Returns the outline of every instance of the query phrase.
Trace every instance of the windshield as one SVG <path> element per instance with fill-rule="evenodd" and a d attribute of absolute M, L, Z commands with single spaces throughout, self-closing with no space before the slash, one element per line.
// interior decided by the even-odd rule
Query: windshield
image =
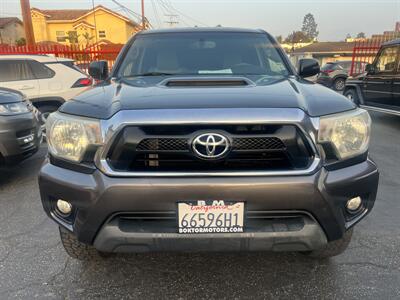
<path fill-rule="evenodd" d="M 339 64 L 335 63 L 329 63 L 325 64 L 325 65 L 321 67 L 321 71 L 326 71 L 337 70 L 341 70 L 342 68 Z"/>
<path fill-rule="evenodd" d="M 249 33 L 230 33 L 222 32 L 218 33 L 203 32 L 199 33 L 179 33 L 138 35 L 125 56 L 118 72 L 118 77 L 149 76 L 184 75 L 252 75 L 275 76 L 288 76 L 289 72 L 280 54 L 265 34 Z"/>

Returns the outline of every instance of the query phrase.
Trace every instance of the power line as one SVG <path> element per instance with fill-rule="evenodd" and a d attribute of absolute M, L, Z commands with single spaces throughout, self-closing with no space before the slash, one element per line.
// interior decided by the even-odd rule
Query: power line
<path fill-rule="evenodd" d="M 165 0 L 165 2 L 163 0 L 159 0 L 160 3 L 167 9 L 172 10 L 173 12 L 178 14 L 186 18 L 187 19 L 191 20 L 193 22 L 197 25 L 197 23 L 204 26 L 208 26 L 208 25 L 196 19 L 185 14 L 181 11 L 175 8 L 170 1 Z M 166 1 L 168 3 L 165 3 Z"/>
<path fill-rule="evenodd" d="M 142 17 L 141 15 L 137 13 L 115 0 L 110 0 L 114 3 L 120 7 L 129 15 L 133 16 L 136 20 L 133 21 L 137 23 L 138 24 L 140 24 L 142 21 Z M 151 29 L 152 26 L 148 20 L 149 19 L 145 18 L 146 22 Z"/>
<path fill-rule="evenodd" d="M 175 25 L 179 24 L 178 20 L 177 19 L 179 16 L 173 13 L 172 12 L 169 8 L 164 5 L 164 3 L 158 2 L 156 2 L 158 5 L 164 17 L 168 17 L 169 19 L 169 21 L 164 21 L 164 23 L 169 24 L 170 27 L 172 27 Z"/>
<path fill-rule="evenodd" d="M 151 0 L 152 7 L 153 9 L 157 24 L 159 28 L 162 27 L 160 18 L 158 12 L 157 8 L 154 2 L 154 0 Z"/>
<path fill-rule="evenodd" d="M 164 22 L 170 25 L 170 27 L 172 27 L 175 25 L 179 24 L 178 17 L 179 19 L 179 15 L 178 15 L 171 10 L 170 9 L 166 4 L 161 1 L 159 2 L 161 6 L 161 8 L 164 12 L 164 16 L 169 17 L 170 19 L 170 21 L 166 21 Z M 187 26 L 192 26 L 183 20 L 181 21 Z"/>
<path fill-rule="evenodd" d="M 170 19 L 170 21 L 166 21 L 164 22 L 170 25 L 170 27 L 174 27 L 172 26 L 179 24 L 179 20 L 178 22 L 177 19 L 179 16 L 175 14 L 166 14 L 163 16 L 169 17 Z"/>

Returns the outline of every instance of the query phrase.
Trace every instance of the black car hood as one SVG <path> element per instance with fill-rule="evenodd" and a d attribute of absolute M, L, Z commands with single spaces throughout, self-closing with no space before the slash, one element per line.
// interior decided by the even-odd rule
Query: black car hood
<path fill-rule="evenodd" d="M 24 95 L 18 91 L 15 91 L 10 89 L 4 88 L 0 88 L 0 104 L 11 103 L 13 103 L 23 101 L 24 97 Z"/>
<path fill-rule="evenodd" d="M 116 82 L 112 81 L 96 86 L 67 102 L 61 107 L 60 111 L 66 113 L 102 119 L 108 119 L 121 110 L 177 109 L 224 108 L 300 108 L 310 116 L 320 116 L 354 109 L 355 107 L 348 99 L 329 89 L 306 81 L 293 77 L 277 80 L 263 80 L 244 86 L 200 86 L 171 87 L 161 84 L 162 78 L 138 78 L 134 80 L 122 82 Z"/>

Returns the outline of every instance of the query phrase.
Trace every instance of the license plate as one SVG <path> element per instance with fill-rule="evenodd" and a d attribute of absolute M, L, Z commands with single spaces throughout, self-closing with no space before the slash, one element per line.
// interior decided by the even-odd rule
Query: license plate
<path fill-rule="evenodd" d="M 184 234 L 216 233 L 239 233 L 243 232 L 244 222 L 244 202 L 226 202 L 218 200 L 208 202 L 206 201 L 198 201 L 195 203 L 178 203 L 178 232 Z"/>

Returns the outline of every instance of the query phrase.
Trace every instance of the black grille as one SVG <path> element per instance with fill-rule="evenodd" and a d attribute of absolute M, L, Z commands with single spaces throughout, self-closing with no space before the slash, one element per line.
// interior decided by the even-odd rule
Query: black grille
<path fill-rule="evenodd" d="M 285 149 L 285 145 L 284 144 L 279 138 L 273 137 L 255 137 L 253 138 L 237 138 L 233 139 L 233 150 L 260 150 L 258 151 L 267 150 L 281 150 Z"/>
<path fill-rule="evenodd" d="M 248 211 L 245 215 L 245 232 L 290 232 L 302 230 L 306 224 L 315 222 L 310 216 L 304 213 L 296 212 L 289 212 L 285 213 L 258 211 Z M 122 232 L 142 232 L 165 233 L 173 233 L 177 232 L 177 214 L 173 212 L 168 212 L 136 212 L 119 214 L 114 217 L 108 222 L 117 225 Z"/>
<path fill-rule="evenodd" d="M 150 139 L 145 139 L 140 142 L 136 148 L 137 151 L 186 151 L 190 148 L 188 148 L 188 143 L 187 139 L 183 138 L 152 138 Z"/>
<path fill-rule="evenodd" d="M 233 138 L 232 146 L 232 150 L 252 151 L 273 150 L 281 150 L 285 149 L 285 145 L 279 138 L 273 137 L 254 137 L 252 138 Z M 189 141 L 184 138 L 149 138 L 141 141 L 136 148 L 137 151 L 189 151 Z"/>
<path fill-rule="evenodd" d="M 312 160 L 312 152 L 301 132 L 295 125 L 275 125 L 202 125 L 196 126 L 192 125 L 184 126 L 129 126 L 120 132 L 109 151 L 107 158 L 109 165 L 116 171 L 182 172 L 233 171 L 254 170 L 258 171 L 271 170 L 290 170 L 306 168 Z M 205 159 L 196 155 L 191 146 L 192 139 L 203 133 L 218 133 L 227 137 L 232 146 L 225 156 L 218 159 Z"/>
<path fill-rule="evenodd" d="M 16 132 L 17 139 L 18 138 L 20 138 L 28 136 L 35 133 L 35 130 L 33 129 L 26 129 L 28 130 L 23 130 Z"/>

